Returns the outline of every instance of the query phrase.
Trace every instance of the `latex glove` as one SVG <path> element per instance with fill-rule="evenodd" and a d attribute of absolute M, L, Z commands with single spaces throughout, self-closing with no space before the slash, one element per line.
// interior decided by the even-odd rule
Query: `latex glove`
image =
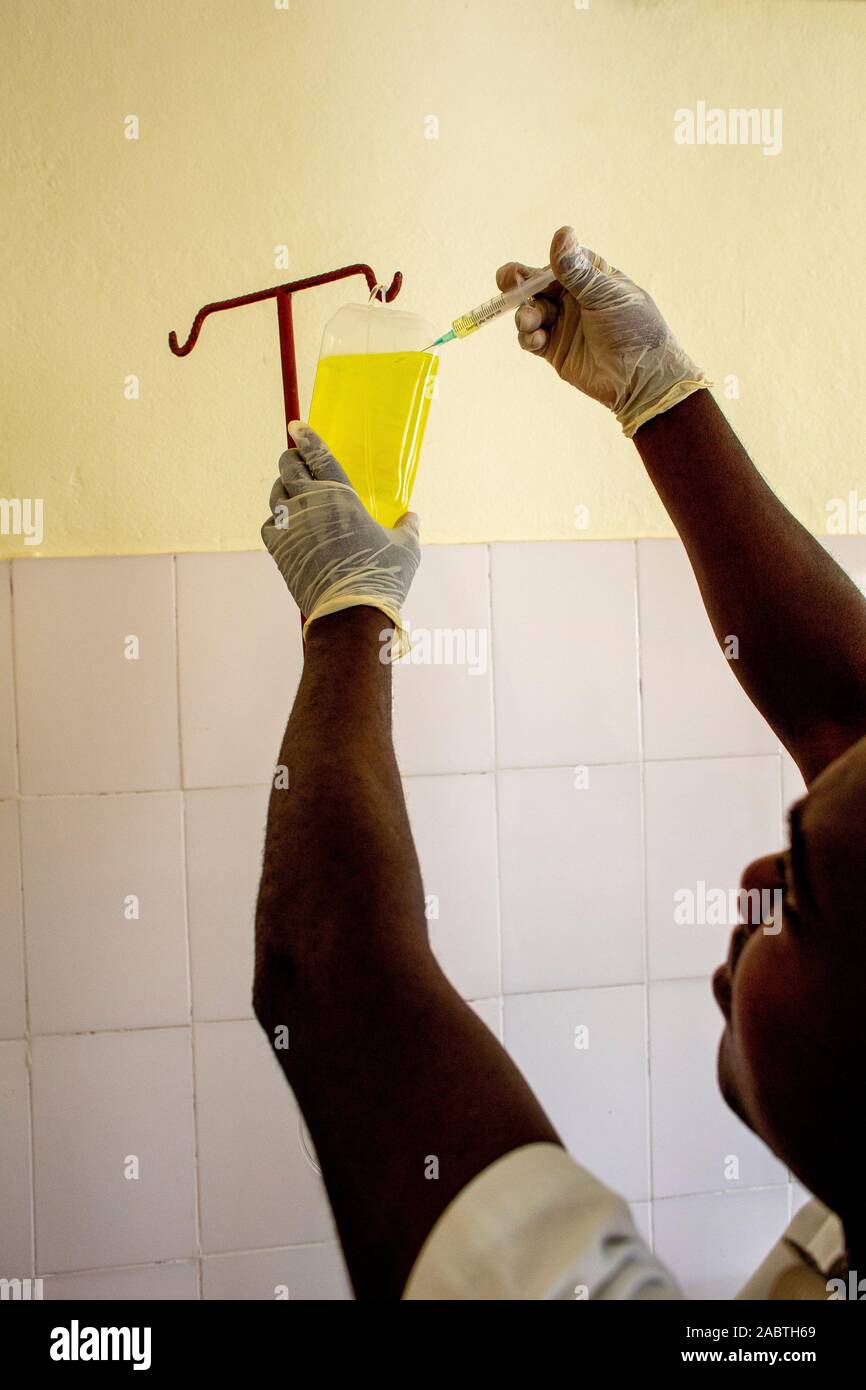
<path fill-rule="evenodd" d="M 612 410 L 628 438 L 645 422 L 711 382 L 678 345 L 651 297 L 621 272 L 578 242 L 573 229 L 564 226 L 553 236 L 549 262 L 558 279 L 536 299 L 517 310 L 516 319 L 521 347 L 549 361 L 563 379 Z M 536 271 L 514 261 L 500 268 L 496 277 L 499 290 L 510 289 Z"/>
<path fill-rule="evenodd" d="M 270 494 L 271 516 L 262 524 L 261 535 L 305 619 L 304 636 L 315 619 L 355 606 L 369 606 L 380 609 L 395 627 L 395 638 L 389 647 L 392 660 L 400 657 L 410 648 L 399 614 L 420 561 L 419 520 L 415 514 L 407 511 L 392 530 L 384 528 L 371 517 L 343 470 L 320 437 L 306 425 L 293 421 L 288 428 L 298 447 L 282 455 L 279 464 L 280 474 Z"/>

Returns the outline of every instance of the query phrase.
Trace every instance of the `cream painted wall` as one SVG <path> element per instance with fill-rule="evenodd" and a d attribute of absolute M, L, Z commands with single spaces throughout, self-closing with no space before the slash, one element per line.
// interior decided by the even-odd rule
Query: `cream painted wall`
<path fill-rule="evenodd" d="M 199 304 L 363 258 L 385 279 L 399 266 L 406 278 L 399 303 L 442 323 L 492 291 L 495 266 L 513 256 L 545 262 L 550 234 L 563 220 L 652 291 L 683 343 L 717 381 L 734 372 L 742 388 L 728 413 L 765 473 L 808 526 L 822 531 L 827 500 L 865 486 L 866 391 L 862 67 L 866 49 L 866 5 L 850 0 L 591 0 L 587 11 L 568 0 L 293 0 L 286 12 L 263 0 L 6 0 L 3 6 L 3 390 L 5 394 L 0 496 L 45 498 L 44 555 L 255 549 L 283 433 L 274 305 L 268 303 L 210 320 L 190 358 L 175 360 L 166 347 L 170 327 L 185 335 Z M 427 541 L 668 534 L 667 521 L 612 419 L 517 350 L 510 328 L 500 324 L 446 351 L 415 499 Z M 683 147 L 673 142 L 674 109 L 696 104 L 783 108 L 783 152 L 773 158 L 752 147 Z M 348 292 L 333 286 L 296 301 L 302 400 L 308 402 L 322 326 Z M 0 556 L 35 553 L 19 536 L 0 536 Z M 274 270 L 274 246 L 289 246 L 290 272 Z M 141 400 L 123 398 L 127 375 L 140 376 Z M 574 508 L 589 507 L 590 530 L 574 531 Z M 124 139 L 126 115 L 140 117 L 140 140 Z M 426 116 L 439 118 L 439 140 L 425 139 Z"/>

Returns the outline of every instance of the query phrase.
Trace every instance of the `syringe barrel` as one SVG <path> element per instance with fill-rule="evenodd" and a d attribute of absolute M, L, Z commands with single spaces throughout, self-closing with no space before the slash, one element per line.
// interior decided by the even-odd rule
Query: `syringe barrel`
<path fill-rule="evenodd" d="M 505 310 L 504 295 L 499 294 L 466 314 L 461 316 L 452 323 L 452 327 L 457 337 L 461 338 L 476 330 L 491 320 L 497 317 Z"/>
<path fill-rule="evenodd" d="M 513 289 L 500 293 L 476 308 L 453 321 L 452 328 L 457 338 L 463 338 L 488 322 L 498 317 L 512 307 L 519 305 L 554 282 L 555 276 L 549 266 Z"/>

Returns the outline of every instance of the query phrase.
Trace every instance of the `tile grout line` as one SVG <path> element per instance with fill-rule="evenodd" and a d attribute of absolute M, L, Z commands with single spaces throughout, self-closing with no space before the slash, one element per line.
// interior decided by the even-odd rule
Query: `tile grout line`
<path fill-rule="evenodd" d="M 189 1036 L 193 1133 L 193 1177 L 195 1201 L 195 1257 L 196 1279 L 198 1298 L 202 1300 L 201 1190 L 199 1166 L 199 1133 L 195 1029 L 193 1015 L 193 1004 L 191 950 L 189 923 L 189 879 L 187 867 L 187 844 L 185 806 L 183 794 L 180 800 L 182 851 L 183 893 L 189 1016 Z"/>
<path fill-rule="evenodd" d="M 181 716 L 181 688 L 179 638 L 179 621 L 177 555 L 172 554 L 172 611 L 174 634 L 176 717 L 178 764 L 178 784 L 182 794 L 186 787 L 185 778 Z"/>
<path fill-rule="evenodd" d="M 198 1263 L 196 1257 L 189 1255 L 166 1259 L 111 1265 L 82 1266 L 70 1269 L 44 1271 L 38 1276 L 45 1279 L 82 1275 L 111 1274 L 130 1271 L 169 1268 Z M 224 1259 L 239 1256 L 265 1254 L 281 1251 L 340 1248 L 337 1239 L 329 1240 L 301 1242 L 293 1245 L 267 1246 L 252 1246 L 206 1253 L 202 1255 L 202 1259 Z"/>
<path fill-rule="evenodd" d="M 31 1035 L 33 1039 L 46 1038 L 70 1038 L 120 1036 L 143 1033 L 172 1032 L 191 1029 L 192 1019 L 188 1016 L 186 1019 L 174 1022 L 151 1024 L 136 1024 L 127 1026 L 83 1029 L 62 1029 L 55 1032 L 41 1030 Z M 250 1022 L 249 1018 L 231 1018 L 233 1019 L 196 1020 L 200 1022 L 222 1022 L 229 1023 Z"/>
<path fill-rule="evenodd" d="M 663 1203 L 709 1197 L 725 1199 L 730 1198 L 736 1199 L 743 1196 L 766 1192 L 775 1192 L 786 1193 L 789 1185 L 784 1180 L 776 1183 L 763 1183 L 740 1187 L 693 1189 L 685 1191 L 660 1195 L 654 1198 L 653 1202 Z"/>
<path fill-rule="evenodd" d="M 503 962 L 501 867 L 502 863 L 500 827 L 499 772 L 499 750 L 498 727 L 496 708 L 493 597 L 493 562 L 492 545 L 485 546 L 487 563 L 487 596 L 490 637 L 490 705 L 493 741 L 493 781 L 495 832 L 495 882 L 497 941 L 497 969 L 499 1038 L 501 1045 L 505 1046 L 504 987 Z"/>
<path fill-rule="evenodd" d="M 181 1256 L 168 1259 L 112 1265 L 79 1266 L 72 1269 L 44 1270 L 37 1277 L 44 1279 L 64 1278 L 70 1276 L 123 1273 L 129 1271 L 169 1268 L 195 1263 L 194 1256 Z"/>
<path fill-rule="evenodd" d="M 645 710 L 643 694 L 643 672 L 640 601 L 640 568 L 638 542 L 633 540 L 633 563 L 635 642 L 637 675 L 639 781 L 639 799 L 641 834 L 640 852 L 641 858 L 642 920 L 645 1072 L 644 1087 L 647 1121 L 647 1145 L 646 1166 L 649 1201 L 648 1217 L 650 1246 L 655 1251 L 654 1183 L 651 1056 L 650 1058 L 650 1010 L 649 913 L 646 839 L 645 736 Z"/>
<path fill-rule="evenodd" d="M 152 797 L 174 793 L 224 792 L 267 789 L 269 781 L 257 782 L 244 781 L 235 783 L 217 783 L 199 786 L 169 785 L 164 787 L 143 789 L 125 788 L 64 792 L 17 793 L 6 797 L 0 797 L 0 801 L 19 799 L 24 803 L 62 800 L 131 797 Z M 767 750 L 762 752 L 734 752 L 699 755 L 681 755 L 669 758 L 647 758 L 615 759 L 584 763 L 589 768 L 648 766 L 705 762 L 756 761 L 780 757 L 777 750 Z M 439 778 L 491 776 L 496 772 L 530 773 L 564 771 L 574 772 L 571 762 L 493 767 L 488 766 L 439 772 L 401 772 L 401 779 L 408 781 Z"/>
<path fill-rule="evenodd" d="M 25 1021 L 25 1064 L 27 1076 L 30 1178 L 31 1220 L 31 1257 L 34 1276 L 37 1270 L 36 1257 L 36 1176 L 35 1153 L 35 1119 L 29 973 L 25 938 L 26 930 L 26 913 L 24 895 L 24 870 L 23 833 L 21 819 L 21 805 L 20 799 L 16 805 L 16 818 L 19 865 L 19 899 L 22 929 L 21 938 L 23 962 Z"/>
<path fill-rule="evenodd" d="M 174 635 L 176 707 L 181 845 L 181 869 L 183 877 L 184 928 L 186 952 L 187 986 L 193 1134 L 193 1173 L 195 1224 L 195 1275 L 198 1300 L 202 1301 L 201 1193 L 199 1155 L 199 1132 L 195 1035 L 193 1011 L 188 855 L 181 716 L 181 698 L 178 601 L 177 556 L 172 554 L 172 579 Z"/>
<path fill-rule="evenodd" d="M 509 991 L 501 996 L 502 1000 L 579 992 L 590 992 L 629 989 L 642 989 L 646 983 L 683 985 L 689 983 L 710 984 L 711 975 L 692 974 L 685 976 L 664 976 L 647 982 L 642 979 L 618 979 L 596 984 L 578 982 L 570 984 Z M 200 1025 L 232 1025 L 255 1022 L 254 1014 L 225 1017 L 202 1017 L 158 1024 L 135 1024 L 130 1026 L 74 1030 L 40 1031 L 31 1035 L 36 1038 L 48 1037 L 52 1038 L 118 1035 L 145 1032 L 174 1031 Z M 500 996 L 493 994 L 480 994 L 462 1000 L 468 1004 L 497 1000 Z M 26 1035 L 1 1039 L 5 1042 L 26 1041 Z"/>
<path fill-rule="evenodd" d="M 168 1268 L 197 1263 L 196 1256 L 188 1255 L 155 1260 L 109 1265 L 84 1266 L 67 1269 L 42 1271 L 38 1276 L 46 1279 L 91 1274 L 112 1274 L 134 1270 L 146 1270 Z M 710 1198 L 732 1199 L 764 1192 L 787 1192 L 789 1184 L 783 1181 L 776 1183 L 760 1183 L 741 1187 L 715 1188 L 696 1188 L 658 1196 L 652 1200 L 661 1203 L 672 1203 L 695 1198 Z M 278 1252 L 339 1248 L 339 1241 L 335 1238 L 269 1246 L 245 1246 L 203 1253 L 201 1259 L 223 1260 L 246 1255 L 270 1254 Z M 653 1205 L 646 1199 L 625 1199 L 631 1205 Z"/>
<path fill-rule="evenodd" d="M 27 1084 L 28 1139 L 30 1175 L 30 1254 L 33 1277 L 37 1275 L 36 1236 L 36 1197 L 35 1120 L 32 1045 L 30 987 L 27 948 L 22 811 L 19 687 L 18 659 L 16 637 L 15 589 L 13 575 L 13 566 L 10 560 L 8 572 L 9 588 L 11 667 L 13 690 L 14 755 L 15 759 L 15 808 L 18 860 L 18 892 L 21 929 L 21 958 L 24 988 L 25 1064 Z"/>

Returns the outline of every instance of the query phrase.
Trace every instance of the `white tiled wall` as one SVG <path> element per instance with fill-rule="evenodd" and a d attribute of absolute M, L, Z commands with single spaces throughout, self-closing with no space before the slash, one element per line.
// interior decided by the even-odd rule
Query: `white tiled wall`
<path fill-rule="evenodd" d="M 253 916 L 270 774 L 302 665 L 297 615 L 269 558 L 265 554 L 0 562 L 0 1276 L 43 1276 L 47 1298 L 347 1298 L 348 1290 L 322 1185 L 299 1147 L 297 1109 L 250 1011 Z M 672 894 L 685 886 L 735 887 L 746 860 L 783 843 L 783 808 L 802 791 L 797 772 L 742 696 L 710 636 L 681 547 L 672 541 L 438 547 L 428 550 L 407 609 L 412 628 L 475 634 L 474 663 L 402 664 L 395 673 L 395 737 L 429 902 L 431 940 L 445 970 L 525 1070 L 571 1150 L 628 1199 L 642 1228 L 695 1296 L 730 1295 L 782 1228 L 795 1195 L 784 1169 L 721 1104 L 712 1075 L 720 1028 L 707 977 L 726 949 L 727 928 L 676 926 Z M 850 572 L 866 577 L 866 539 L 835 544 Z"/>

